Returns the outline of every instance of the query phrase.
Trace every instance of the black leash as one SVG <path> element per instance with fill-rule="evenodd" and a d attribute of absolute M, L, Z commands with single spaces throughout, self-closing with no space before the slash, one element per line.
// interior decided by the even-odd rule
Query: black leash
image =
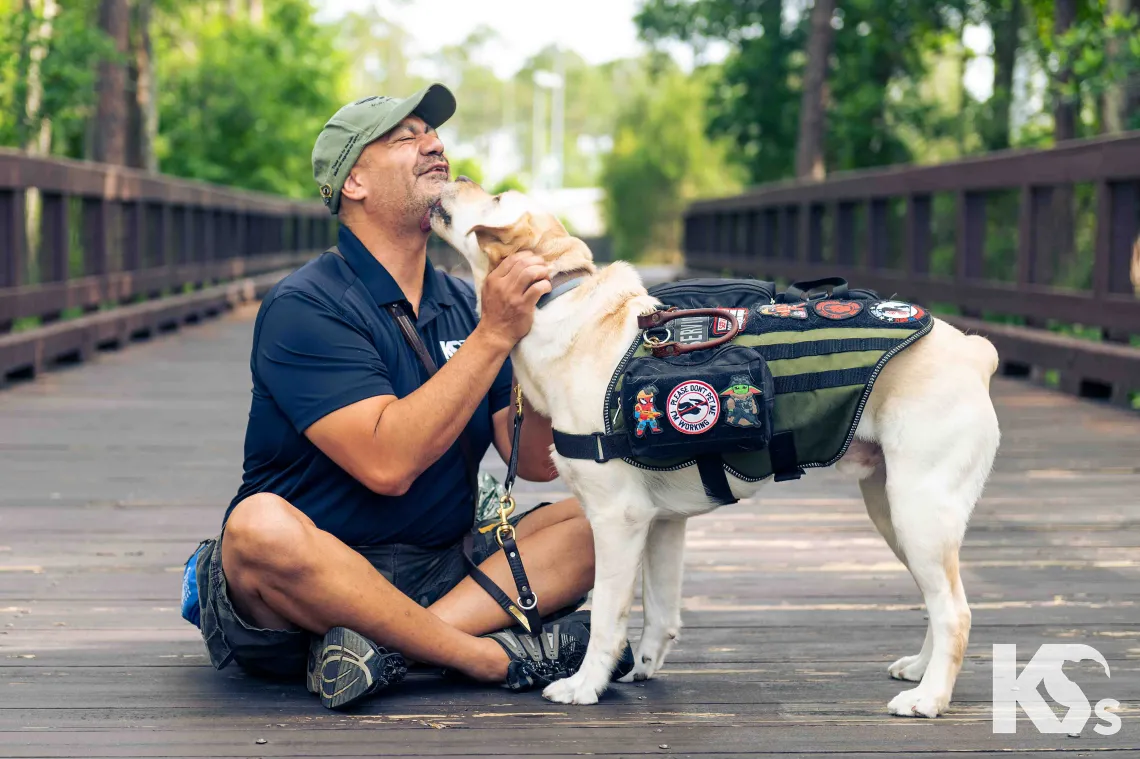
<path fill-rule="evenodd" d="M 529 632 L 537 634 L 542 628 L 541 618 L 537 610 L 538 599 L 527 577 L 515 539 L 514 528 L 508 519 L 515 508 L 515 502 L 511 493 L 517 474 L 518 454 L 523 418 L 522 393 L 521 386 L 515 386 L 515 402 L 516 410 L 507 476 L 504 484 L 505 494 L 500 499 L 498 523 L 482 529 L 483 533 L 494 530 L 496 539 L 504 551 L 519 595 L 513 602 L 476 564 L 471 556 L 469 540 L 464 541 L 463 554 L 470 567 L 470 575 L 496 602 L 509 615 Z M 394 303 L 386 306 L 406 341 L 416 354 L 430 379 L 437 373 L 438 369 L 403 303 Z M 465 427 L 458 439 L 472 496 L 472 524 L 477 516 L 478 488 L 478 465 Z M 348 264 L 338 246 L 334 246 L 325 252 L 334 253 Z"/>
<path fill-rule="evenodd" d="M 515 502 L 511 493 L 516 479 L 523 415 L 521 386 L 516 386 L 514 424 L 508 470 L 499 507 L 499 522 L 486 528 L 481 532 L 495 531 L 495 538 L 504 551 L 518 592 L 517 598 L 513 600 L 496 585 L 474 562 L 466 541 L 463 548 L 464 557 L 469 564 L 470 576 L 513 618 L 529 632 L 536 633 L 542 629 L 541 618 L 537 610 L 538 600 L 526 574 L 515 538 L 514 527 L 508 519 L 515 508 Z M 437 372 L 437 368 L 403 304 L 391 304 L 386 307 L 399 327 L 406 341 L 416 354 L 430 378 Z M 465 428 L 458 438 L 472 495 L 474 524 L 475 503 L 478 499 L 478 466 Z"/>

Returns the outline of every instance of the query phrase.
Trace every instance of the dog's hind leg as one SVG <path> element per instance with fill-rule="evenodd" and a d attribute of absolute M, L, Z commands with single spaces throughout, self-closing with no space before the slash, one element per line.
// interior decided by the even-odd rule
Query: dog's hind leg
<path fill-rule="evenodd" d="M 557 703 L 594 704 L 608 685 L 614 667 L 625 644 L 637 572 L 645 549 L 647 534 L 653 518 L 653 508 L 649 502 L 639 503 L 628 493 L 610 493 L 603 508 L 593 511 L 585 498 L 583 503 L 593 529 L 595 549 L 595 584 L 592 598 L 591 635 L 584 661 L 576 674 L 547 686 L 543 692 L 544 697 Z M 612 504 L 626 500 L 626 507 L 618 509 Z"/>
<path fill-rule="evenodd" d="M 946 711 L 966 651 L 971 623 L 971 615 L 959 573 L 959 552 L 968 519 L 992 461 L 992 455 L 984 463 L 975 457 L 981 451 L 964 448 L 975 441 L 964 439 L 946 450 L 944 459 L 932 465 L 909 452 L 893 459 L 887 449 L 887 478 L 885 491 L 890 505 L 891 522 L 899 549 L 924 598 L 929 619 L 928 639 L 931 644 L 927 663 L 919 686 L 896 695 L 888 705 L 889 712 L 896 715 L 934 717 Z M 926 651 L 908 665 L 920 664 Z"/>
<path fill-rule="evenodd" d="M 648 680 L 661 668 L 669 651 L 677 640 L 681 629 L 681 589 L 684 566 L 683 561 L 686 519 L 658 519 L 650 526 L 643 568 L 644 629 L 635 660 L 635 669 L 624 678 L 623 682 Z"/>
<path fill-rule="evenodd" d="M 856 443 L 868 449 L 876 455 L 865 457 L 866 467 L 855 471 L 863 477 L 858 482 L 868 514 L 878 531 L 903 565 L 908 566 L 907 558 L 900 548 L 891 518 L 890 506 L 886 490 L 886 469 L 878 445 L 860 441 Z M 917 682 L 921 680 L 933 652 L 933 633 L 928 623 L 924 642 L 920 653 L 899 658 L 888 667 L 888 673 L 892 678 Z"/>

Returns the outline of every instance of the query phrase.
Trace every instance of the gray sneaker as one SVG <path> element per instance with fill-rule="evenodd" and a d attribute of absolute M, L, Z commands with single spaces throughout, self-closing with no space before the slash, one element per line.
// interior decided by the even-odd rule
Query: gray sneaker
<path fill-rule="evenodd" d="M 539 635 L 529 634 L 517 627 L 490 634 L 486 636 L 496 641 L 510 657 L 505 686 L 514 691 L 523 691 L 544 686 L 575 674 L 583 663 L 589 640 L 589 612 L 575 612 L 544 625 Z M 628 642 L 615 668 L 614 679 L 623 676 L 633 669 L 633 656 Z"/>
<path fill-rule="evenodd" d="M 403 680 L 407 670 L 406 663 L 401 654 L 388 651 L 355 632 L 343 627 L 333 627 L 321 638 L 314 637 L 309 652 L 307 687 L 310 692 L 319 695 L 323 706 L 330 709 L 343 708 Z"/>

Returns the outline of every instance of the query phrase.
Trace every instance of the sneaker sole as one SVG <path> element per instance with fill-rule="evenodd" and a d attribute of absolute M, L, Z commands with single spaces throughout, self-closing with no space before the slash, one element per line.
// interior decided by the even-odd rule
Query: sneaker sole
<path fill-rule="evenodd" d="M 406 673 L 406 667 L 402 656 L 395 653 L 379 654 L 369 640 L 346 628 L 339 627 L 330 629 L 323 639 L 314 640 L 310 653 L 310 668 L 307 685 L 309 691 L 319 695 L 322 705 L 330 709 L 344 708 L 389 685 L 401 681 Z"/>

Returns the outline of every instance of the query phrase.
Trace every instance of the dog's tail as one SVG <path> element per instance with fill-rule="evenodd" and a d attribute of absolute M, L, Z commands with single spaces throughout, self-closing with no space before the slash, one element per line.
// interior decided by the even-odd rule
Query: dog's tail
<path fill-rule="evenodd" d="M 987 379 L 995 373 L 999 366 L 999 356 L 993 344 L 986 338 L 979 335 L 967 335 L 966 340 L 968 345 L 967 358 L 984 373 Z"/>

